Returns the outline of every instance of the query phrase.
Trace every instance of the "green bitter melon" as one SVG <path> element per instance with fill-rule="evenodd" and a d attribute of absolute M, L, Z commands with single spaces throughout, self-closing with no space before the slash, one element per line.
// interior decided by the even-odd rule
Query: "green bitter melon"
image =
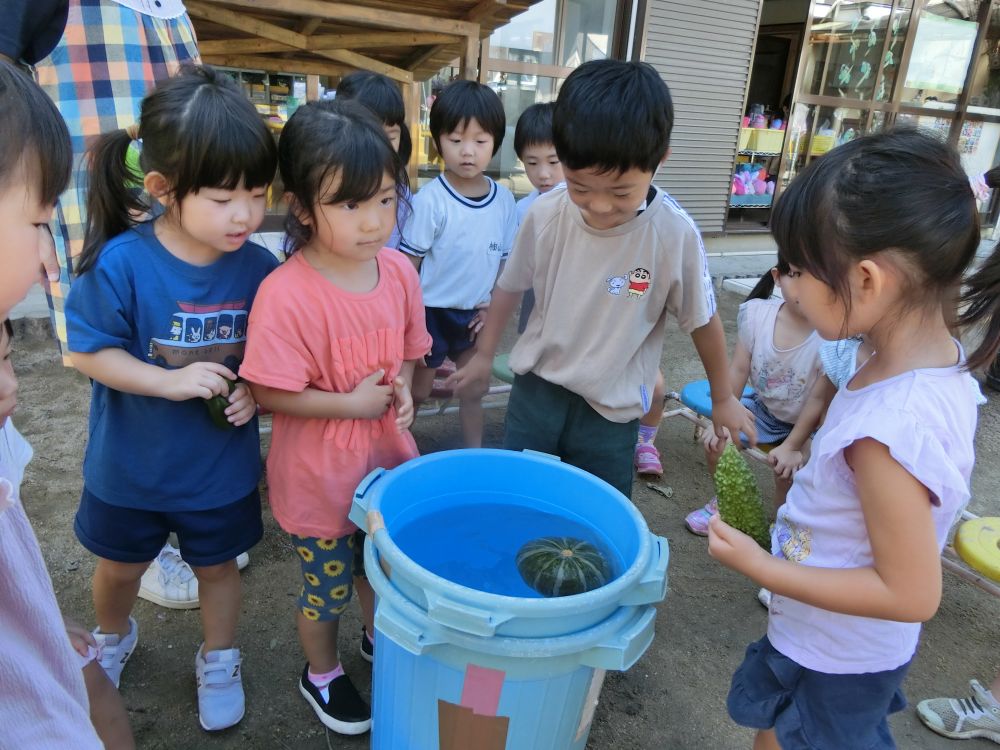
<path fill-rule="evenodd" d="M 744 458 L 734 444 L 728 442 L 719 460 L 714 475 L 714 480 L 720 516 L 726 523 L 749 535 L 763 547 L 770 550 L 770 538 L 769 525 L 764 508 L 762 495 L 754 475 Z"/>

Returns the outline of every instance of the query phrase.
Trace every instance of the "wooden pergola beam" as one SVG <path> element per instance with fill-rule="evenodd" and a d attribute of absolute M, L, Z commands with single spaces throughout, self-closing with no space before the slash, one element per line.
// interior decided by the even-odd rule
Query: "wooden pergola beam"
<path fill-rule="evenodd" d="M 268 11 L 354 24 L 399 30 L 440 32 L 464 36 L 478 33 L 478 25 L 466 21 L 422 15 L 418 14 L 323 0 L 221 0 L 228 5 L 259 11 Z"/>
<path fill-rule="evenodd" d="M 476 67 L 478 60 L 478 45 L 481 26 L 481 22 L 489 19 L 501 8 L 507 5 L 507 0 L 481 0 L 464 16 L 467 22 L 476 24 L 478 28 L 474 35 L 470 34 L 462 47 L 460 56 L 462 77 L 468 79 L 476 78 Z M 440 44 L 417 54 L 407 61 L 406 67 L 410 69 L 416 69 L 448 48 L 449 44 Z"/>
<path fill-rule="evenodd" d="M 212 21 L 214 23 L 278 42 L 299 50 L 310 51 L 315 55 L 346 64 L 359 69 L 368 69 L 405 83 L 411 82 L 413 77 L 411 72 L 354 52 L 343 50 L 326 51 L 309 49 L 308 37 L 292 30 L 223 8 L 189 0 L 186 7 L 190 15 Z"/>
<path fill-rule="evenodd" d="M 412 47 L 433 44 L 457 43 L 463 38 L 454 35 L 428 32 L 372 32 L 364 33 L 324 34 L 305 37 L 310 51 L 354 50 L 370 48 L 399 47 Z M 201 54 L 251 54 L 285 52 L 299 49 L 292 46 L 268 39 L 263 39 L 259 37 L 227 40 L 209 40 L 198 43 Z"/>
<path fill-rule="evenodd" d="M 202 59 L 205 63 L 218 66 L 250 69 L 292 74 L 340 76 L 353 70 L 352 66 L 314 59 L 292 58 L 283 58 L 247 55 L 202 55 Z"/>

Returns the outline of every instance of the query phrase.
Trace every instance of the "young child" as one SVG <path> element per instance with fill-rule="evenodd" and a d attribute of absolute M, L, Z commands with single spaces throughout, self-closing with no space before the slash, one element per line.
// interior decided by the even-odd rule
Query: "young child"
<path fill-rule="evenodd" d="M 116 685 L 137 640 L 137 622 L 130 616 L 144 569 L 160 550 L 169 533 L 176 532 L 183 556 L 198 577 L 204 640 L 195 659 L 200 725 L 206 730 L 219 730 L 239 722 L 244 712 L 240 651 L 233 646 L 240 607 L 240 581 L 235 559 L 263 536 L 259 494 L 260 452 L 255 403 L 246 383 L 235 382 L 245 343 L 247 315 L 261 281 L 278 263 L 268 251 L 247 241 L 263 220 L 267 187 L 273 178 L 277 158 L 274 141 L 247 98 L 229 77 L 207 68 L 186 68 L 179 76 L 163 82 L 144 99 L 138 134 L 118 131 L 102 137 L 93 154 L 87 241 L 67 304 L 69 346 L 75 366 L 94 381 L 82 498 L 74 527 L 81 543 L 98 557 L 92 585 L 103 665 Z M 166 209 L 158 219 L 135 223 L 151 209 L 126 187 L 126 152 L 133 137 L 141 138 L 145 190 Z M 220 426 L 212 419 L 205 398 L 229 397 Z"/>
<path fill-rule="evenodd" d="M 434 342 L 430 353 L 414 374 L 413 397 L 417 406 L 430 395 L 436 370 L 448 356 L 461 371 L 476 353 L 476 340 L 486 320 L 486 307 L 503 260 L 507 257 L 516 231 L 516 206 L 512 194 L 483 173 L 501 145 L 505 131 L 505 113 L 499 97 L 486 85 L 464 80 L 448 84 L 435 100 L 430 113 L 430 131 L 445 164 L 444 173 L 424 187 L 414 196 L 413 213 L 406 227 L 400 249 L 412 255 L 420 273 L 426 312 L 426 324 Z M 465 447 L 479 447 L 482 441 L 483 419 L 481 395 L 460 396 L 460 418 Z"/>
<path fill-rule="evenodd" d="M 531 192 L 516 202 L 516 220 L 519 227 L 528 210 L 538 197 L 549 192 L 563 181 L 562 167 L 552 141 L 552 114 L 554 103 L 531 104 L 518 118 L 514 135 L 514 150 L 524 166 L 526 176 L 533 187 Z M 523 333 L 534 305 L 534 293 L 529 289 L 523 294 L 518 324 L 518 334 Z"/>
<path fill-rule="evenodd" d="M 497 285 L 473 361 L 449 379 L 462 395 L 480 394 L 487 388 L 492 360 L 505 327 L 522 292 L 532 287 L 537 304 L 525 331 L 514 346 L 509 362 L 517 375 L 507 409 L 505 447 L 516 450 L 529 448 L 562 456 L 565 461 L 589 471 L 630 497 L 639 418 L 650 408 L 668 312 L 693 339 L 711 382 L 719 434 L 755 431 L 750 413 L 732 395 L 725 341 L 700 236 L 691 218 L 651 181 L 668 154 L 673 118 L 669 89 L 648 64 L 604 60 L 585 63 L 571 73 L 560 90 L 553 117 L 553 137 L 567 183 L 536 203 L 522 224 L 513 253 Z"/>
<path fill-rule="evenodd" d="M 350 99 L 357 100 L 371 110 L 381 122 L 385 132 L 404 165 L 409 162 L 412 146 L 409 131 L 406 124 L 405 106 L 398 86 L 386 76 L 370 71 L 357 71 L 342 78 L 337 87 L 337 97 L 343 100 Z M 386 246 L 399 249 L 403 229 L 411 213 L 413 197 L 406 183 L 397 204 L 397 220 Z"/>
<path fill-rule="evenodd" d="M 754 748 L 805 747 L 895 748 L 886 717 L 906 705 L 900 687 L 916 648 L 922 622 L 934 615 L 941 597 L 940 553 L 952 522 L 970 497 L 977 404 L 968 369 L 987 364 L 1000 343 L 1000 254 L 995 252 L 966 283 L 962 324 L 985 324 L 986 336 L 968 360 L 948 329 L 955 293 L 976 253 L 979 237 L 976 204 L 956 152 L 927 133 L 903 130 L 860 138 L 811 163 L 790 185 L 775 207 L 771 225 L 782 259 L 790 265 L 782 290 L 825 339 L 863 335 L 875 352 L 835 396 L 813 441 L 809 462 L 798 472 L 772 533 L 772 555 L 715 516 L 709 526 L 710 554 L 773 592 L 767 636 L 750 646 L 733 680 L 727 706 L 735 722 L 759 729 Z"/>
<path fill-rule="evenodd" d="M 8 419 L 15 409 L 17 385 L 9 359 L 12 328 L 6 323 L 0 336 L 0 538 L 0 567 L 5 572 L 0 578 L 0 654 L 0 720 L 4 742 L 12 747 L 51 750 L 69 747 L 96 750 L 104 747 L 88 715 L 88 696 L 77 655 L 72 648 L 39 546 L 20 500 L 20 481 L 32 451 Z M 43 260 L 54 261 L 54 252 L 47 228 L 57 198 L 70 178 L 71 150 L 67 128 L 51 101 L 16 67 L 0 59 L 0 223 L 5 229 L 0 251 L 0 320 L 6 320 L 13 307 L 39 278 Z"/>
<path fill-rule="evenodd" d="M 360 734 L 370 729 L 370 710 L 341 666 L 337 648 L 339 618 L 351 599 L 352 581 L 363 611 L 362 657 L 373 660 L 374 593 L 364 574 L 362 554 L 363 535 L 348 519 L 353 493 L 361 479 L 376 466 L 391 468 L 419 454 L 408 428 L 414 416 L 410 385 L 416 363 L 430 348 L 418 275 L 405 255 L 384 247 L 395 221 L 397 202 L 406 190 L 406 170 L 374 117 L 363 105 L 339 99 L 301 106 L 285 126 L 279 148 L 280 173 L 291 200 L 286 225 L 290 245 L 288 261 L 263 283 L 251 314 L 250 337 L 242 370 L 260 404 L 275 413 L 268 465 L 269 501 L 277 522 L 289 533 L 299 554 L 303 578 L 296 620 L 307 662 L 298 683 L 300 691 L 324 725 L 341 734 Z"/>
<path fill-rule="evenodd" d="M 772 297 L 775 286 L 782 288 L 790 269 L 780 259 L 778 265 L 764 274 L 739 309 L 737 320 L 738 336 L 731 363 L 730 376 L 736 397 L 740 398 L 748 379 L 753 389 L 753 394 L 742 398 L 742 403 L 754 414 L 758 442 L 765 445 L 778 445 L 789 436 L 822 373 L 820 354 L 822 340 L 798 306 Z M 694 535 L 707 536 L 709 519 L 719 510 L 714 496 L 709 503 L 687 515 L 685 525 Z M 709 473 L 713 476 L 727 439 L 708 433 L 704 445 Z M 776 464 L 774 504 L 775 508 L 783 504 L 791 481 Z"/>

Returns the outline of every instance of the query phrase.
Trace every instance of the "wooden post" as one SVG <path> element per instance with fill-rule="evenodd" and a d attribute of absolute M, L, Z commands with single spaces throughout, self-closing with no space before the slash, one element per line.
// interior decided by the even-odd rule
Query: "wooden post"
<path fill-rule="evenodd" d="M 306 76 L 306 101 L 315 101 L 319 99 L 319 76 L 314 74 L 310 74 Z"/>
<path fill-rule="evenodd" d="M 406 115 L 406 124 L 410 133 L 412 146 L 410 158 L 407 167 L 407 171 L 411 184 L 411 188 L 415 193 L 417 185 L 418 169 L 424 149 L 423 139 L 421 133 L 421 86 L 419 82 L 413 82 L 404 85 L 403 90 Z"/>
<path fill-rule="evenodd" d="M 464 41 L 463 52 L 460 61 L 460 78 L 468 80 L 476 80 L 478 75 L 479 51 L 479 33 L 467 36 Z"/>

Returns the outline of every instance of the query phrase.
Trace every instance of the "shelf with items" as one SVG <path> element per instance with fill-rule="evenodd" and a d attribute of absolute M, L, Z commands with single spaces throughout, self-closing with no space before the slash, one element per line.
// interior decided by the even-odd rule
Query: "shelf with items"
<path fill-rule="evenodd" d="M 772 206 L 773 195 L 768 194 L 761 195 L 731 195 L 730 199 L 729 208 L 766 209 Z"/>

